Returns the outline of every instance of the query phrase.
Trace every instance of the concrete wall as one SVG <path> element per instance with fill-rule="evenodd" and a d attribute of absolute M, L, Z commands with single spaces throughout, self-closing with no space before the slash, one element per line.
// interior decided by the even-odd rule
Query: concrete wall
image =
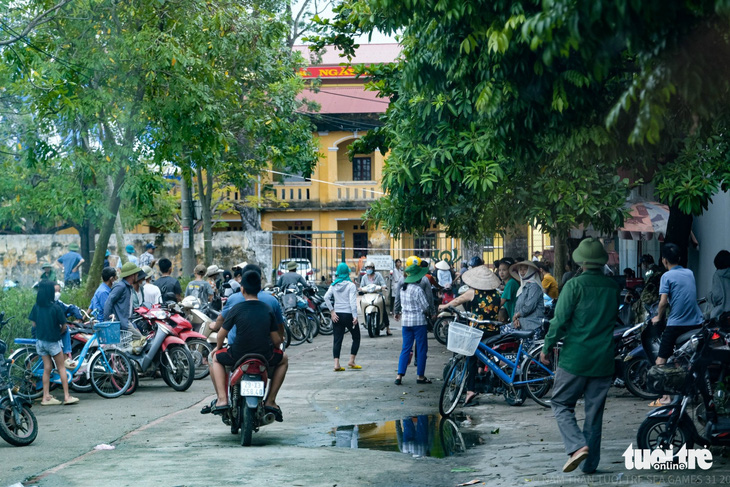
<path fill-rule="evenodd" d="M 3 264 L 0 270 L 0 281 L 7 279 L 18 281 L 24 286 L 32 285 L 39 277 L 42 271 L 40 267 L 43 262 L 54 262 L 66 252 L 70 243 L 79 243 L 79 237 L 75 235 L 0 235 L 0 258 Z M 272 270 L 272 259 L 271 234 L 267 232 L 213 232 L 214 263 L 220 267 L 229 269 L 234 265 L 243 261 L 260 265 L 266 278 L 270 278 Z M 125 245 L 134 245 L 138 255 L 143 252 L 145 244 L 153 241 L 158 248 L 154 251 L 157 258 L 166 257 L 173 261 L 174 276 L 179 275 L 182 265 L 182 237 L 180 233 L 155 235 L 151 234 L 125 234 Z M 195 248 L 199 263 L 203 263 L 203 234 L 195 234 Z M 113 254 L 117 254 L 115 235 L 110 239 L 110 249 Z M 58 276 L 62 277 L 62 272 L 58 270 Z"/>
<path fill-rule="evenodd" d="M 690 247 L 689 252 L 689 265 L 695 274 L 699 297 L 707 297 L 711 288 L 712 277 L 715 271 L 713 262 L 716 255 L 721 249 L 730 250 L 730 193 L 724 192 L 716 194 L 713 198 L 713 202 L 703 214 L 694 220 L 693 230 L 700 245 L 698 251 Z"/>

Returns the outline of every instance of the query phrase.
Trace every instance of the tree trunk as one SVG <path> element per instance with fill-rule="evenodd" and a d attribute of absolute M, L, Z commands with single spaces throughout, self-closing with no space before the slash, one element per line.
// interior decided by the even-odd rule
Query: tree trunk
<path fill-rule="evenodd" d="M 89 219 L 85 219 L 82 225 L 77 230 L 79 231 L 80 239 L 80 247 L 82 258 L 86 261 L 82 265 L 81 271 L 82 275 L 88 275 L 91 264 L 94 257 L 95 245 L 94 238 L 95 234 L 95 230 Z"/>
<path fill-rule="evenodd" d="M 190 179 L 190 171 L 189 166 L 182 169 L 181 186 L 181 215 L 183 240 L 182 259 L 182 275 L 186 277 L 192 276 L 196 263 L 194 246 L 192 204 L 191 190 L 192 186 Z"/>
<path fill-rule="evenodd" d="M 673 243 L 677 245 L 680 251 L 679 264 L 686 268 L 688 261 L 688 247 L 692 228 L 693 216 L 684 213 L 675 205 L 670 207 L 670 211 L 665 238 L 665 243 Z"/>
<path fill-rule="evenodd" d="M 529 258 L 528 253 L 528 240 L 527 225 L 521 225 L 505 229 L 503 244 L 503 257 L 510 257 L 516 260 L 519 260 L 523 258 Z"/>
<path fill-rule="evenodd" d="M 126 252 L 125 248 L 124 231 L 122 223 L 121 216 L 120 212 L 118 212 L 115 219 L 114 230 L 115 235 L 116 239 L 117 250 L 117 254 L 119 257 L 122 265 L 128 261 Z M 107 180 L 110 193 L 113 192 L 113 188 L 114 182 L 110 175 Z"/>
<path fill-rule="evenodd" d="M 109 196 L 109 215 L 103 219 L 101 227 L 98 241 L 96 246 L 100 249 L 106 249 L 112 234 L 121 202 L 119 191 L 124 182 L 126 171 L 126 165 L 119 168 L 115 178 L 111 194 Z M 101 279 L 101 274 L 103 266 L 104 252 L 96 252 L 93 257 L 86 284 L 86 295 L 91 299 Z"/>
<path fill-rule="evenodd" d="M 201 214 L 203 222 L 204 248 L 204 261 L 206 266 L 211 265 L 213 260 L 212 239 L 212 220 L 211 203 L 213 188 L 213 178 L 211 170 L 206 170 L 205 179 L 205 183 L 203 180 L 202 166 L 198 165 L 196 169 L 197 176 L 198 194 L 201 205 Z"/>
<path fill-rule="evenodd" d="M 559 232 L 552 236 L 554 247 L 553 275 L 558 283 L 562 282 L 562 277 L 565 271 L 565 266 L 568 261 L 567 232 Z"/>
<path fill-rule="evenodd" d="M 255 184 L 252 183 L 247 186 L 239 189 L 241 203 L 239 202 L 234 202 L 234 208 L 240 213 L 242 224 L 242 231 L 260 231 L 261 229 L 259 214 L 259 209 L 246 203 L 246 196 L 254 196 L 255 192 Z"/>

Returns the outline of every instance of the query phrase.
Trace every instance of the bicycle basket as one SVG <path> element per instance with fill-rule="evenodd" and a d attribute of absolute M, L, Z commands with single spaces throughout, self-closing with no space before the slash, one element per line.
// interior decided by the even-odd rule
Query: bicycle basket
<path fill-rule="evenodd" d="M 116 344 L 120 342 L 120 322 L 98 322 L 93 327 L 101 344 Z"/>
<path fill-rule="evenodd" d="M 297 298 L 296 294 L 292 293 L 285 293 L 282 297 L 282 304 L 285 310 L 292 309 L 290 308 L 295 308 L 297 305 Z"/>
<path fill-rule="evenodd" d="M 453 352 L 467 356 L 473 356 L 483 336 L 483 331 L 455 322 L 449 324 L 447 345 L 447 349 Z"/>
<path fill-rule="evenodd" d="M 647 390 L 657 394 L 682 394 L 686 380 L 688 371 L 686 369 L 672 365 L 656 365 L 651 367 L 647 373 Z"/>

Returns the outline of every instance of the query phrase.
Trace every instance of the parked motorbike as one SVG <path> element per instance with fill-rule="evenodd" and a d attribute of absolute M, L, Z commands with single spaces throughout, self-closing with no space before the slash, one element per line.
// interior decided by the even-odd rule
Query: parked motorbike
<path fill-rule="evenodd" d="M 386 312 L 385 300 L 381 292 L 382 287 L 374 284 L 369 284 L 363 288 L 364 290 L 358 292 L 362 296 L 361 303 L 361 307 L 365 320 L 365 326 L 368 332 L 369 337 L 373 338 L 380 335 L 380 332 L 386 328 L 384 318 Z"/>
<path fill-rule="evenodd" d="M 240 440 L 242 446 L 251 446 L 253 432 L 258 431 L 260 427 L 268 425 L 275 421 L 275 415 L 265 409 L 264 402 L 265 394 L 268 383 L 268 362 L 262 355 L 250 354 L 241 358 L 230 371 L 229 378 L 229 401 L 230 407 L 227 414 L 222 415 L 223 423 L 230 424 L 232 434 L 238 434 L 240 429 Z"/>
<path fill-rule="evenodd" d="M 184 316 L 191 324 L 194 330 L 206 337 L 207 342 L 214 347 L 217 345 L 217 331 L 212 331 L 211 326 L 215 321 L 208 316 L 203 309 L 198 298 L 194 296 L 187 296 L 180 303 L 184 311 Z"/>
<path fill-rule="evenodd" d="M 29 398 L 17 393 L 20 388 L 15 384 L 11 370 L 12 360 L 4 358 L 7 347 L 7 343 L 0 338 L 0 437 L 14 446 L 28 446 L 36 439 L 38 432 L 38 425 L 35 415 L 31 410 L 32 402 Z M 9 322 L 5 317 L 4 311 L 0 315 L 0 332 Z"/>
<path fill-rule="evenodd" d="M 311 342 L 313 322 L 307 318 L 306 312 L 304 310 L 308 305 L 298 298 L 298 289 L 291 287 L 283 290 L 277 288 L 273 288 L 273 293 L 279 300 L 284 313 L 285 323 L 285 346 L 294 346 L 299 345 L 308 340 Z"/>
<path fill-rule="evenodd" d="M 183 340 L 175 334 L 172 327 L 166 322 L 169 313 L 159 308 L 149 309 L 143 306 L 135 309 L 130 322 L 130 326 L 135 326 L 147 337 L 147 341 L 141 349 L 134 348 L 126 350 L 129 358 L 133 361 L 137 374 L 153 378 L 158 370 L 166 384 L 177 391 L 185 391 L 191 386 L 195 376 L 195 360 Z"/>
<path fill-rule="evenodd" d="M 324 304 L 324 298 L 318 292 L 318 288 L 314 284 L 310 287 L 303 289 L 303 294 L 310 300 L 309 305 L 314 311 L 318 319 L 318 332 L 324 335 L 331 335 L 333 332 L 333 325 L 330 311 Z"/>
<path fill-rule="evenodd" d="M 671 403 L 652 410 L 639 428 L 637 435 L 638 448 L 650 450 L 672 450 L 675 454 L 684 446 L 689 449 L 698 444 L 707 447 L 714 445 L 730 446 L 730 402 L 727 395 L 728 369 L 730 362 L 730 338 L 725 332 L 705 324 L 701 329 L 694 330 L 691 336 L 675 353 L 665 366 L 652 368 L 648 375 L 649 388 L 658 394 L 670 394 L 674 396 Z"/>
<path fill-rule="evenodd" d="M 195 381 L 209 376 L 209 356 L 212 352 L 214 347 L 209 344 L 206 336 L 194 330 L 191 322 L 184 318 L 184 307 L 176 303 L 170 303 L 166 310 L 163 308 L 157 308 L 166 311 L 167 315 L 167 322 L 172 328 L 173 333 L 183 340 L 188 348 L 194 360 L 195 376 Z"/>
<path fill-rule="evenodd" d="M 455 321 L 463 324 L 467 324 L 467 321 L 459 317 L 459 313 L 465 312 L 463 305 L 459 305 L 452 308 L 447 308 L 437 314 L 437 317 L 433 325 L 433 333 L 437 341 L 443 345 L 447 345 L 449 324 Z"/>

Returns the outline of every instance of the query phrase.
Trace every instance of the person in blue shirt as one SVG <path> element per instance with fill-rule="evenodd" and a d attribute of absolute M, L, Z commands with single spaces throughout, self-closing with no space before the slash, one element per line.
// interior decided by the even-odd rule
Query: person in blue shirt
<path fill-rule="evenodd" d="M 81 255 L 78 253 L 79 247 L 77 243 L 72 243 L 68 246 L 69 251 L 58 259 L 57 263 L 63 267 L 64 275 L 64 282 L 66 287 L 72 287 L 80 285 L 80 278 L 79 267 L 85 262 Z"/>
<path fill-rule="evenodd" d="M 102 279 L 103 281 L 96 290 L 91 302 L 88 313 L 100 321 L 103 317 L 104 306 L 111 290 L 111 288 L 117 276 L 115 268 L 109 267 L 105 267 L 102 271 Z"/>
<path fill-rule="evenodd" d="M 127 254 L 127 258 L 128 262 L 131 262 L 135 264 L 135 265 L 139 265 L 139 261 L 137 256 L 135 254 L 135 249 L 133 245 L 126 245 L 125 250 Z"/>
<path fill-rule="evenodd" d="M 284 326 L 285 321 L 278 299 L 272 295 L 262 290 L 258 293 L 257 298 L 262 302 L 269 305 L 272 309 L 283 341 L 285 333 Z M 221 327 L 229 310 L 233 308 L 235 305 L 245 301 L 245 297 L 241 291 L 230 296 L 220 313 L 215 323 L 211 325 L 211 331 L 218 331 Z M 257 265 L 253 264 L 249 264 L 245 268 L 246 272 L 253 271 L 261 275 L 263 270 Z M 235 325 L 227 334 L 228 343 L 232 343 L 236 335 Z"/>

